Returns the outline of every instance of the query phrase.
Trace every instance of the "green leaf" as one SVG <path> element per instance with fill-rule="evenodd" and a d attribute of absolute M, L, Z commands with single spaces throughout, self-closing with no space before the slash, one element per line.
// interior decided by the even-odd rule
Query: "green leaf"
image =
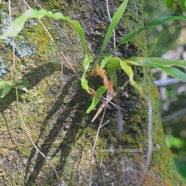
<path fill-rule="evenodd" d="M 127 61 L 130 61 L 127 59 L 128 60 L 123 60 L 123 61 L 118 57 L 112 57 L 107 63 L 105 66 L 105 67 L 107 70 L 107 71 L 112 73 L 113 71 L 117 69 L 122 68 L 129 78 L 130 84 L 136 88 L 141 94 L 142 92 L 142 90 L 140 86 L 137 82 L 134 81 L 133 76 L 133 71 L 131 67 L 127 64 Z M 114 85 L 117 86 L 117 84 Z"/>
<path fill-rule="evenodd" d="M 151 21 L 146 27 L 146 28 L 153 27 L 160 25 L 164 23 L 169 22 L 175 20 L 186 20 L 186 16 L 167 16 L 163 17 L 157 18 Z"/>
<path fill-rule="evenodd" d="M 17 88 L 24 91 L 28 93 L 29 92 L 27 88 L 23 85 L 16 85 Z"/>
<path fill-rule="evenodd" d="M 124 61 L 120 60 L 120 63 L 121 67 L 127 75 L 129 77 L 129 81 L 131 85 L 135 87 L 139 92 L 140 93 L 142 93 L 142 89 L 140 85 L 135 81 L 134 82 L 133 75 L 133 71 L 131 67 L 132 66 L 130 66 Z"/>
<path fill-rule="evenodd" d="M 116 47 L 117 48 L 122 44 L 124 44 L 130 41 L 138 34 L 142 31 L 146 29 L 145 27 L 143 28 L 141 28 L 133 32 L 131 32 L 124 37 Z"/>
<path fill-rule="evenodd" d="M 81 84 L 82 88 L 88 92 L 90 95 L 91 93 L 91 92 L 88 85 L 88 80 L 86 78 L 86 73 L 84 73 L 81 80 Z"/>
<path fill-rule="evenodd" d="M 44 9 L 40 10 L 29 9 L 19 17 L 13 21 L 13 23 L 9 26 L 7 31 L 2 35 L 1 34 L 0 39 L 3 39 L 7 37 L 16 37 L 23 28 L 26 21 L 31 18 L 36 18 L 40 19 L 45 16 L 55 19 L 57 19 L 61 20 L 66 21 L 72 24 L 78 33 L 80 37 L 84 53 L 85 54 L 87 54 L 87 48 L 85 39 L 85 35 L 83 29 L 79 23 L 78 21 L 75 21 L 69 18 L 70 17 L 66 17 L 61 13 L 53 13 L 49 11 L 43 10 Z"/>
<path fill-rule="evenodd" d="M 128 2 L 128 0 L 124 0 L 122 4 L 119 7 L 113 17 L 108 29 L 106 34 L 104 38 L 103 44 L 101 48 L 101 50 L 99 56 L 100 56 L 105 49 L 108 43 L 109 42 L 115 28 L 123 14 L 127 6 Z"/>
<path fill-rule="evenodd" d="M 113 71 L 108 71 L 110 79 L 111 79 L 111 81 L 116 89 L 118 88 L 118 81 L 117 74 L 115 70 L 111 70 Z"/>
<path fill-rule="evenodd" d="M 107 54 L 102 61 L 100 65 L 100 69 L 103 69 L 107 63 L 111 58 L 111 56 L 107 56 Z"/>
<path fill-rule="evenodd" d="M 5 85 L 10 85 L 11 87 L 11 82 L 6 80 L 0 80 L 0 89 L 4 88 Z"/>
<path fill-rule="evenodd" d="M 23 84 L 23 81 L 22 80 L 18 80 L 17 79 L 16 84 Z"/>
<path fill-rule="evenodd" d="M 177 66 L 182 67 L 186 67 L 186 61 L 184 60 L 175 60 L 163 58 L 155 57 L 132 57 L 128 59 L 125 61 L 129 61 L 132 62 L 130 63 L 135 65 L 136 62 L 136 65 L 141 66 L 145 65 L 146 66 L 152 66 L 157 65 L 166 67 Z"/>
<path fill-rule="evenodd" d="M 13 87 L 9 85 L 5 85 L 1 94 L 1 97 L 0 98 L 2 98 L 6 96 L 11 89 Z"/>
<path fill-rule="evenodd" d="M 107 89 L 105 86 L 101 86 L 101 88 L 100 86 L 96 92 L 96 94 L 93 98 L 91 104 L 87 110 L 86 113 L 90 113 L 97 105 L 98 104 L 100 99 L 103 94 Z"/>
<path fill-rule="evenodd" d="M 132 66 L 126 65 L 128 64 L 124 61 L 121 61 L 120 59 L 120 64 L 121 68 L 122 68 L 129 78 L 129 81 L 132 86 L 134 82 L 133 77 L 133 71 L 131 67 Z"/>
<path fill-rule="evenodd" d="M 157 65 L 153 65 L 153 66 L 158 68 L 163 71 L 169 75 L 170 75 L 183 81 L 186 81 L 186 74 L 176 68 L 172 67 L 165 67 Z"/>
<path fill-rule="evenodd" d="M 86 90 L 90 95 L 91 93 L 91 92 L 89 88 L 87 79 L 86 78 L 86 74 L 89 69 L 90 64 L 92 61 L 92 57 L 87 54 L 87 56 L 86 54 L 83 62 L 83 64 L 84 72 L 81 80 L 81 84 L 82 88 Z"/>
<path fill-rule="evenodd" d="M 137 35 L 142 31 L 146 29 L 155 27 L 164 23 L 169 22 L 175 20 L 186 20 L 186 16 L 165 16 L 167 17 L 162 17 L 152 20 L 149 24 L 148 23 L 146 27 L 143 27 L 135 31 L 131 32 L 125 36 L 115 48 L 119 47 L 122 44 L 126 43 L 130 41 Z M 113 52 L 113 50 L 109 52 L 109 55 L 112 51 Z"/>
<path fill-rule="evenodd" d="M 146 58 L 149 60 L 153 62 L 153 63 L 158 65 L 167 67 L 174 66 L 186 67 L 186 61 L 184 60 L 175 60 L 163 58 L 153 57 L 148 57 L 150 58 Z"/>
<path fill-rule="evenodd" d="M 111 57 L 107 63 L 106 62 L 105 68 L 108 70 L 106 71 L 111 71 L 121 68 L 120 63 L 121 59 L 118 57 L 112 57 L 112 59 Z"/>
<path fill-rule="evenodd" d="M 137 57 L 133 57 L 127 60 L 123 60 L 125 61 L 127 61 L 131 64 L 141 66 L 146 66 L 158 68 L 169 75 L 179 79 L 183 81 L 186 81 L 186 74 L 178 69 L 171 66 L 176 66 L 185 67 L 186 65 L 186 61 L 180 60 L 172 60 L 161 58 L 149 58 Z"/>

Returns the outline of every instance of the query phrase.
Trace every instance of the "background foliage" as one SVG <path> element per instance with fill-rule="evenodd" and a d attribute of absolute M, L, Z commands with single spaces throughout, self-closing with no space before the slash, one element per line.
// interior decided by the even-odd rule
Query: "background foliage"
<path fill-rule="evenodd" d="M 174 155 L 176 167 L 181 175 L 186 181 L 186 115 L 186 87 L 185 83 L 179 83 L 159 88 L 161 99 L 161 111 L 162 119 L 166 140 L 168 145 L 170 149 Z M 172 22 L 168 24 L 161 26 L 157 26 L 156 29 L 147 30 L 148 43 L 149 47 L 149 56 L 161 56 L 163 57 L 185 59 L 186 49 L 186 21 L 180 21 L 178 22 Z M 175 15 L 186 15 L 186 0 L 180 0 L 177 1 L 173 0 L 165 0 L 149 1 L 145 0 L 145 17 L 147 22 L 157 17 Z M 160 80 L 164 75 L 156 71 L 156 69 L 153 69 L 154 74 L 155 72 L 156 79 Z M 184 71 L 186 70 L 182 69 Z"/>

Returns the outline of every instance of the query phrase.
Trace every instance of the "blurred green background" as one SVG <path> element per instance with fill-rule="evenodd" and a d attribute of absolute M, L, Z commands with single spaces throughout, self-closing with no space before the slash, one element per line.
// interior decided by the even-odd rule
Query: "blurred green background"
<path fill-rule="evenodd" d="M 161 100 L 160 104 L 161 110 L 162 121 L 166 140 L 168 145 L 174 156 L 174 160 L 178 171 L 185 181 L 186 183 L 186 83 L 178 82 L 173 84 L 158 87 L 159 89 Z M 162 57 L 173 59 L 182 59 L 186 60 L 186 21 L 175 21 L 170 23 L 159 26 L 154 29 L 147 30 L 148 46 L 149 52 L 149 56 L 153 56 Z M 182 15 L 186 16 L 186 0 L 159 0 L 153 1 L 145 0 L 145 19 L 146 23 L 150 22 L 153 19 L 158 17 L 176 15 Z M 160 83 L 165 82 L 171 78 L 155 69 L 152 69 L 153 74 L 156 80 Z M 186 72 L 186 69 L 182 69 L 182 70 Z"/>

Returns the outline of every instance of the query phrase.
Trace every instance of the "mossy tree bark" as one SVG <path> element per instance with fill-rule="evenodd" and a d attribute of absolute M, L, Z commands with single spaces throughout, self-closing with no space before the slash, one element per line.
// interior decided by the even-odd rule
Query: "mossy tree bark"
<path fill-rule="evenodd" d="M 23 117 L 33 139 L 42 152 L 53 161 L 56 169 L 64 185 L 89 185 L 91 152 L 100 120 L 100 116 L 94 123 L 90 122 L 95 113 L 88 115 L 85 112 L 90 103 L 91 97 L 81 88 L 80 81 L 65 62 L 61 74 L 61 64 L 64 60 L 59 51 L 59 45 L 79 75 L 83 72 L 81 63 L 83 58 L 81 44 L 72 26 L 64 22 L 57 22 L 64 33 L 61 32 L 52 19 L 44 18 L 43 22 L 55 40 L 55 45 L 50 39 L 46 32 L 37 20 L 31 21 L 25 25 L 25 29 L 16 39 L 16 78 L 23 80 L 29 90 L 29 93 L 19 92 L 21 102 L 20 106 Z M 92 162 L 92 185 L 136 185 L 140 180 L 146 158 L 147 144 L 147 105 L 137 92 L 128 84 L 118 98 L 123 109 L 123 130 L 120 148 L 112 150 L 115 146 L 117 125 L 115 108 L 107 109 L 103 123 L 109 122 L 101 128 Z M 53 186 L 57 185 L 57 179 L 51 168 L 46 161 L 34 148 L 27 137 L 17 112 L 14 89 L 6 97 L 0 100 L 0 119 L 1 123 L 0 132 L 0 157 L 0 185 L 38 185 L 42 186 L 47 185 Z M 151 166 L 146 178 L 145 185 L 181 185 L 182 183 L 175 169 L 172 156 L 165 143 L 158 108 L 158 93 L 152 82 L 150 70 L 146 68 L 134 68 L 135 78 L 143 87 L 153 106 L 153 152 Z M 80 22 L 85 31 L 90 53 L 97 55 L 100 48 L 109 23 L 106 8 L 105 1 L 93 0 L 72 1 L 54 0 L 48 1 L 37 1 L 44 8 L 56 12 L 61 11 L 66 15 Z M 130 0 L 126 12 L 116 30 L 117 41 L 127 33 L 143 26 L 143 0 Z M 144 32 L 131 42 L 118 49 L 116 55 L 125 58 L 132 56 L 147 56 L 146 39 Z M 12 50 L 10 40 L 1 41 L 0 45 L 1 49 L 0 54 L 8 70 L 12 68 Z M 12 13 L 15 18 L 23 11 L 26 5 L 21 1 L 12 1 Z M 1 1 L 1 14 L 4 27 L 8 18 L 8 5 L 5 1 Z M 113 15 L 122 0 L 110 1 L 111 14 Z M 128 79 L 122 72 L 118 72 L 119 86 Z M 90 80 L 93 88 L 102 81 L 99 80 Z M 6 73 L 3 78 L 11 79 L 11 70 Z M 27 0 L 31 7 L 38 7 L 33 1 Z M 66 35 L 71 42 L 67 41 Z M 109 47 L 113 47 L 111 42 Z"/>

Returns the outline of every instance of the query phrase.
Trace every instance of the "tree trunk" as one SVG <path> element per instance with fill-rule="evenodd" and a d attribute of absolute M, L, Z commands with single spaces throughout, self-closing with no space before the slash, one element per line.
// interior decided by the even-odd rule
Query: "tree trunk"
<path fill-rule="evenodd" d="M 29 93 L 19 91 L 20 107 L 24 120 L 34 141 L 41 151 L 53 162 L 61 181 L 61 185 L 86 185 L 90 184 L 91 162 L 92 158 L 92 185 L 137 185 L 143 174 L 143 167 L 146 161 L 147 147 L 147 123 L 148 111 L 146 102 L 140 96 L 133 87 L 127 85 L 119 97 L 121 107 L 125 110 L 122 114 L 123 120 L 123 129 L 120 146 L 116 148 L 116 138 L 117 124 L 115 107 L 107 109 L 103 123 L 108 122 L 101 128 L 97 142 L 94 155 L 91 159 L 91 154 L 101 117 L 91 124 L 91 120 L 95 113 L 85 114 L 86 110 L 90 104 L 91 98 L 81 87 L 80 81 L 67 64 L 59 51 L 59 45 L 66 57 L 81 77 L 83 71 L 82 64 L 83 57 L 80 40 L 72 26 L 59 20 L 57 23 L 64 33 L 60 32 L 53 20 L 44 17 L 43 22 L 55 40 L 54 44 L 38 20 L 31 21 L 26 24 L 24 30 L 16 39 L 16 78 L 22 80 L 27 86 Z M 37 185 L 42 186 L 46 185 L 55 186 L 59 184 L 54 172 L 51 167 L 41 155 L 33 147 L 28 138 L 18 113 L 15 98 L 15 91 L 13 90 L 0 101 L 0 119 L 1 123 L 0 132 L 0 154 L 1 158 L 0 165 L 0 185 L 4 186 Z M 152 82 L 152 78 L 149 68 L 134 68 L 135 80 L 141 84 L 153 107 L 153 151 L 151 164 L 144 185 L 174 185 L 183 185 L 175 169 L 171 153 L 165 143 L 159 114 L 158 93 Z M 89 52 L 97 56 L 109 24 L 105 1 L 93 0 L 71 1 L 54 0 L 52 1 L 37 1 L 43 8 L 55 12 L 60 12 L 80 22 L 85 31 Z M 116 30 L 117 41 L 133 30 L 143 26 L 143 0 L 130 0 L 128 4 L 127 9 Z M 142 33 L 130 42 L 117 50 L 116 55 L 125 58 L 133 56 L 147 56 L 145 33 Z M 10 39 L 0 43 L 1 50 L 0 54 L 7 69 L 7 74 L 2 78 L 11 79 L 12 59 L 12 51 Z M 25 10 L 26 5 L 21 1 L 16 2 L 12 1 L 12 14 L 14 18 Z M 1 20 L 4 28 L 8 20 L 8 3 L 1 1 Z M 111 16 L 115 12 L 122 0 L 109 1 Z M 118 72 L 118 81 L 120 86 L 128 79 L 122 72 Z M 102 81 L 98 80 L 90 80 L 91 87 L 96 89 Z M 31 7 L 38 8 L 32 1 L 27 1 Z M 63 70 L 61 74 L 61 64 L 64 60 Z M 109 48 L 113 45 L 111 41 Z"/>

